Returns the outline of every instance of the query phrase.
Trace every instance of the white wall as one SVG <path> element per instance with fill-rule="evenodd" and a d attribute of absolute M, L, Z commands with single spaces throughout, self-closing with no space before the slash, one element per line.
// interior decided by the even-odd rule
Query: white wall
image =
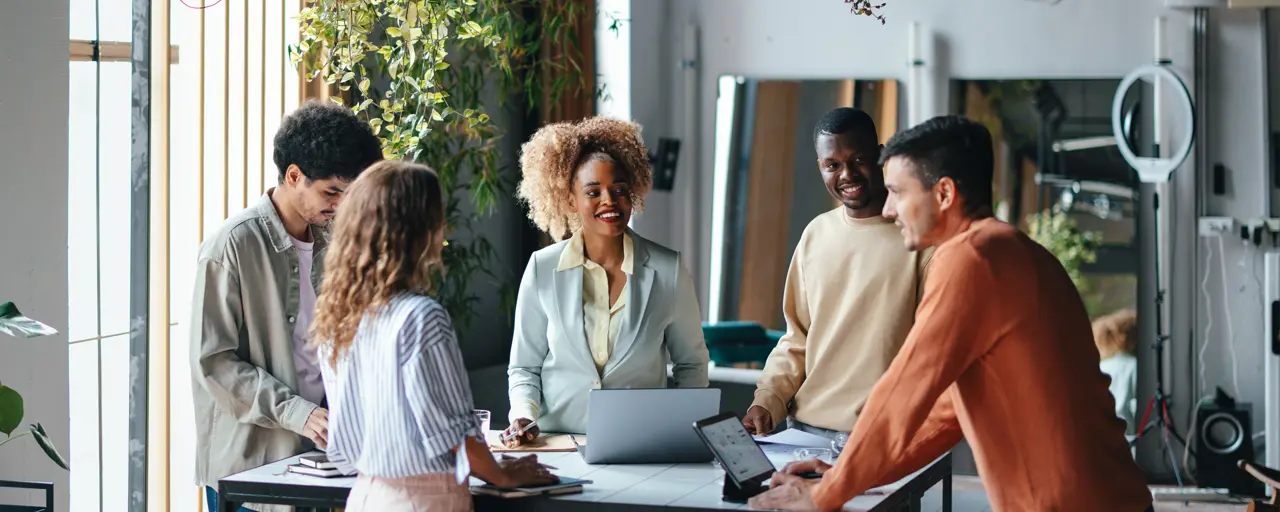
<path fill-rule="evenodd" d="M 64 1 L 0 2 L 0 113 L 0 302 L 13 300 L 23 312 L 65 332 L 67 324 L 67 235 L 68 3 Z M 63 335 L 26 341 L 0 335 L 0 380 L 25 396 L 25 423 L 42 422 L 63 455 L 69 453 L 68 370 L 67 337 Z M 22 439 L 0 448 L 0 479 L 55 482 L 57 510 L 68 510 L 68 473 L 52 463 L 32 440 Z M 12 501 L 12 494 L 0 494 L 0 502 Z"/>
<path fill-rule="evenodd" d="M 680 186 L 671 196 L 652 199 L 639 231 L 660 241 L 677 242 L 686 226 L 696 225 L 700 241 L 696 269 L 702 302 L 706 305 L 708 261 L 706 247 L 710 236 L 713 134 L 717 76 L 733 74 L 757 78 L 897 78 L 907 85 L 907 23 L 921 22 L 926 69 L 922 105 L 925 117 L 949 112 L 947 85 L 952 78 L 1118 78 L 1152 60 L 1154 17 L 1167 16 L 1169 51 L 1175 68 L 1192 88 L 1192 15 L 1186 11 L 1165 9 L 1161 0 L 1072 0 L 1054 4 L 1025 0 L 915 0 L 890 2 L 883 11 L 887 24 L 852 14 L 841 0 L 656 0 L 636 3 L 633 8 L 632 71 L 634 115 L 651 137 L 667 132 L 701 148 L 695 169 L 682 160 L 679 173 L 696 175 L 700 191 L 695 211 L 686 211 Z M 1211 12 L 1208 135 L 1205 139 L 1210 163 L 1221 162 L 1230 169 L 1228 195 L 1208 198 L 1206 214 L 1244 218 L 1262 215 L 1265 111 L 1262 100 L 1267 87 L 1258 10 Z M 1171 318 L 1168 388 L 1174 395 L 1174 416 L 1184 434 L 1192 390 L 1190 361 L 1203 335 L 1204 303 L 1196 313 L 1191 304 L 1199 283 L 1194 272 L 1206 259 L 1202 250 L 1194 264 L 1196 182 L 1190 160 L 1176 176 L 1169 195 L 1176 197 L 1176 242 L 1169 295 Z M 1207 286 L 1215 309 L 1213 341 L 1207 352 L 1206 382 L 1233 390 L 1224 328 L 1230 310 L 1239 365 L 1241 398 L 1261 408 L 1261 302 L 1251 273 L 1239 267 L 1240 245 L 1228 239 L 1228 290 L 1224 295 L 1215 264 Z M 679 28 L 692 21 L 700 26 L 697 133 L 681 133 L 683 79 L 679 69 Z M 1144 348 L 1154 335 L 1151 279 L 1146 280 L 1141 298 Z M 1144 444 L 1139 458 L 1154 475 L 1167 473 L 1154 444 Z M 1143 350 L 1141 394 L 1146 397 L 1155 382 L 1150 350 Z M 1261 430 L 1261 419 L 1255 411 L 1255 430 Z M 1167 196 L 1161 208 L 1171 207 Z"/>

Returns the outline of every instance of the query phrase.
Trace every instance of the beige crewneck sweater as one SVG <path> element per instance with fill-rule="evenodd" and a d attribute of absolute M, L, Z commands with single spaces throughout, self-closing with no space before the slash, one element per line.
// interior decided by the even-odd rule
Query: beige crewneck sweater
<path fill-rule="evenodd" d="M 841 207 L 816 217 L 806 228 L 793 255 L 785 286 L 783 304 L 786 332 L 768 358 L 752 403 L 768 410 L 776 426 L 791 412 L 798 421 L 818 427 L 845 432 L 852 430 L 859 412 L 878 379 L 884 374 L 911 329 L 930 252 L 907 252 L 897 226 L 882 217 L 854 220 Z"/>

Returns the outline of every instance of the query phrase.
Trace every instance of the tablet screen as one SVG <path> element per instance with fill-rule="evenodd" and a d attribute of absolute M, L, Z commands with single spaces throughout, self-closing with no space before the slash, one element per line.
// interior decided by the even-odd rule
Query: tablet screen
<path fill-rule="evenodd" d="M 754 478 L 770 474 L 776 469 L 742 424 L 736 417 L 730 416 L 722 420 L 701 426 L 702 435 L 726 471 L 737 483 L 745 482 Z"/>

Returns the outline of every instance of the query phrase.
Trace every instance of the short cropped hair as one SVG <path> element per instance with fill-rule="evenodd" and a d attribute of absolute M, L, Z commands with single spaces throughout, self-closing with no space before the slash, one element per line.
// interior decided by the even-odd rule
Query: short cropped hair
<path fill-rule="evenodd" d="M 351 182 L 365 169 L 383 158 L 380 142 L 368 124 L 357 117 L 350 109 L 327 101 L 309 100 L 283 119 L 274 138 L 273 159 L 279 170 L 279 179 L 282 183 L 289 165 L 297 165 L 305 177 L 312 181 L 333 178 Z"/>
<path fill-rule="evenodd" d="M 875 124 L 872 118 L 864 111 L 848 107 L 839 107 L 829 111 L 816 123 L 813 134 L 815 142 L 820 135 L 840 135 L 849 134 L 865 136 L 874 141 L 879 140 Z"/>
<path fill-rule="evenodd" d="M 930 119 L 916 126 L 896 134 L 889 140 L 881 154 L 880 164 L 893 157 L 903 157 L 911 160 L 915 167 L 918 179 L 927 187 L 932 187 L 943 177 L 951 178 L 956 184 L 958 191 L 964 202 L 964 213 L 968 215 L 979 214 L 991 208 L 993 197 L 994 154 L 991 135 L 985 126 L 961 116 L 947 115 Z"/>

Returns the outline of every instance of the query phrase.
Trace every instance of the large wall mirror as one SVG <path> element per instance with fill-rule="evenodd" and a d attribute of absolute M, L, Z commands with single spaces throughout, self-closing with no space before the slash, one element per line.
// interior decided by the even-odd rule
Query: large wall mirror
<path fill-rule="evenodd" d="M 1056 255 L 1071 275 L 1094 323 L 1095 342 L 1099 349 L 1103 371 L 1112 377 L 1111 391 L 1117 400 L 1117 415 L 1128 423 L 1130 435 L 1134 434 L 1136 405 L 1138 275 L 1141 263 L 1138 243 L 1139 181 L 1118 150 L 1111 123 L 1111 107 L 1120 79 L 1066 79 L 1062 80 L 957 80 L 952 82 L 952 112 L 986 124 L 993 136 L 996 164 L 994 180 L 997 216 L 1018 226 Z M 1131 147 L 1148 157 L 1152 153 L 1142 108 L 1150 91 L 1134 86 L 1125 100 L 1124 123 Z"/>
<path fill-rule="evenodd" d="M 840 206 L 821 182 L 812 132 L 819 119 L 831 109 L 848 105 L 865 111 L 874 118 L 882 144 L 899 129 L 902 91 L 897 80 L 875 79 L 817 80 L 776 80 L 724 75 L 719 81 L 716 115 L 714 211 L 712 241 L 709 317 L 713 322 L 738 320 L 758 323 L 768 329 L 783 330 L 782 299 L 787 269 L 793 252 L 805 227 L 814 217 Z"/>

